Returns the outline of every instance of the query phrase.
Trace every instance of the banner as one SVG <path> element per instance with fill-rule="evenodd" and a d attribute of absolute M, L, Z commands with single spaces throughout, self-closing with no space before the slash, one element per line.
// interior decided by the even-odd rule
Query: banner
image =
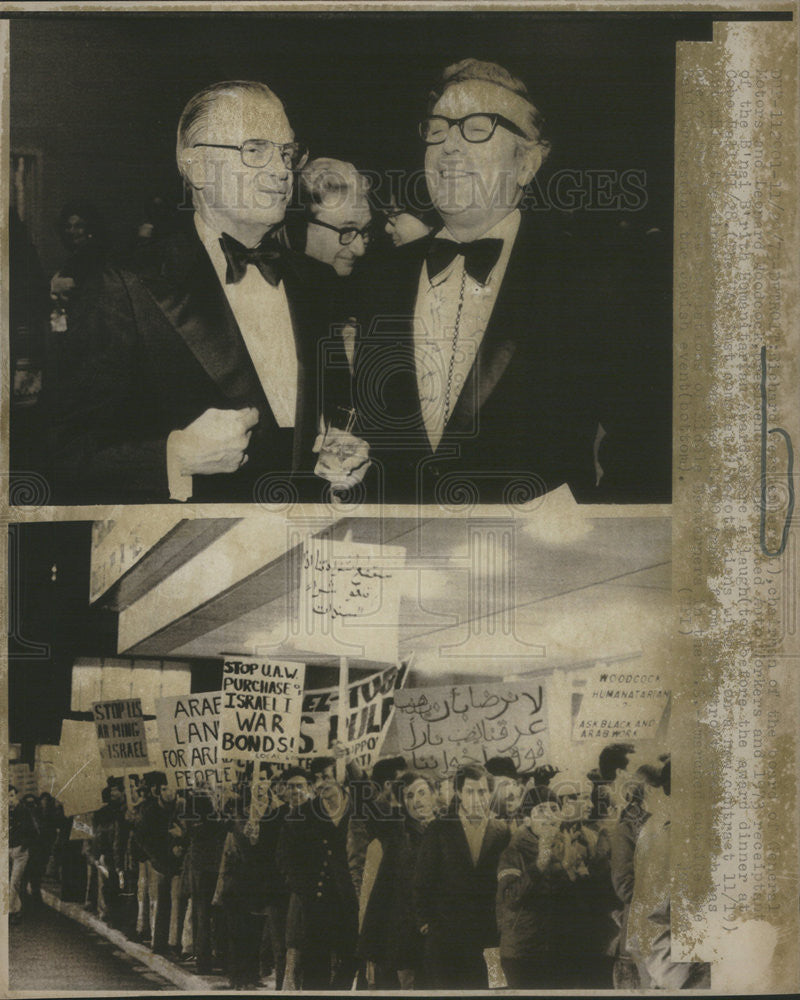
<path fill-rule="evenodd" d="M 104 768 L 109 772 L 141 767 L 149 763 L 141 699 L 136 699 L 96 702 L 92 705 L 93 718 L 96 730 L 100 755 Z"/>
<path fill-rule="evenodd" d="M 294 641 L 299 649 L 337 656 L 347 656 L 394 664 L 398 654 L 398 630 L 400 599 L 399 572 L 405 566 L 405 548 L 330 540 L 326 538 L 313 538 L 305 543 L 301 573 L 299 612 L 298 617 L 299 635 Z"/>
<path fill-rule="evenodd" d="M 404 755 L 411 769 L 435 771 L 443 775 L 466 763 L 483 764 L 494 756 L 511 757 L 517 770 L 528 771 L 548 755 L 548 730 L 546 688 L 541 684 L 516 682 L 409 689 L 395 694 L 395 719 L 399 753 Z"/>
<path fill-rule="evenodd" d="M 626 668 L 624 663 L 610 668 L 606 664 L 595 667 L 588 677 L 586 690 L 573 723 L 572 740 L 639 740 L 654 739 L 670 697 L 670 691 L 658 670 L 639 666 Z"/>
<path fill-rule="evenodd" d="M 162 698 L 157 701 L 156 709 L 161 755 L 159 769 L 166 773 L 170 786 L 179 789 L 198 787 L 214 788 L 232 784 L 238 780 L 239 767 L 235 761 L 222 760 L 218 750 L 220 724 L 223 696 L 222 691 Z"/>
<path fill-rule="evenodd" d="M 222 699 L 219 733 L 220 756 L 242 760 L 282 761 L 298 755 L 305 672 L 305 664 L 234 658 L 226 658 L 223 664 Z"/>
<path fill-rule="evenodd" d="M 300 747 L 301 764 L 315 757 L 328 755 L 331 739 L 338 739 L 345 747 L 350 757 L 363 767 L 369 769 L 379 756 L 393 716 L 396 693 L 404 684 L 407 676 L 408 664 L 404 662 L 351 683 L 348 687 L 348 707 L 345 732 L 339 733 L 339 697 L 338 688 L 317 689 L 306 691 L 303 700 Z"/>

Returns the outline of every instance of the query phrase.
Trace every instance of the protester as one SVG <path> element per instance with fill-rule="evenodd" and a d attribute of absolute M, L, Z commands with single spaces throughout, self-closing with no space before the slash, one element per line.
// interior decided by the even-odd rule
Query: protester
<path fill-rule="evenodd" d="M 280 834 L 277 861 L 291 892 L 287 920 L 287 968 L 284 986 L 288 989 L 298 988 L 301 980 L 304 990 L 351 989 L 357 965 L 356 956 L 358 911 L 356 897 L 349 870 L 346 847 L 351 805 L 347 792 L 335 778 L 336 760 L 330 756 L 314 759 L 310 768 L 315 796 L 287 816 Z"/>
<path fill-rule="evenodd" d="M 242 803 L 243 811 L 229 826 L 223 849 L 214 903 L 223 907 L 226 930 L 226 952 L 230 989 L 248 989 L 260 986 L 260 970 L 259 966 L 262 923 L 255 915 L 264 909 L 266 889 L 261 869 L 265 851 L 259 849 L 259 823 L 251 827 L 246 821 L 245 816 L 250 804 L 246 798 Z"/>
<path fill-rule="evenodd" d="M 509 986 L 516 989 L 601 989 L 610 984 L 611 957 L 607 954 L 616 928 L 610 915 L 611 895 L 607 834 L 587 823 L 562 819 L 556 794 L 548 788 L 534 788 L 526 794 L 523 810 L 529 815 L 524 826 L 515 834 L 498 867 L 497 913 L 500 930 L 500 959 Z"/>
<path fill-rule="evenodd" d="M 35 844 L 37 832 L 33 818 L 27 808 L 20 800 L 17 788 L 13 785 L 9 785 L 8 801 L 9 805 L 9 913 L 11 923 L 18 922 L 22 916 L 26 868 L 31 850 Z"/>
<path fill-rule="evenodd" d="M 370 781 L 354 762 L 348 762 L 347 769 L 349 779 L 348 788 L 353 800 L 353 813 L 348 824 L 347 845 L 348 861 L 356 895 L 360 900 L 367 850 L 370 842 L 380 835 L 380 827 L 383 821 L 398 816 L 400 808 L 398 778 L 406 768 L 406 761 L 402 756 L 380 759 L 374 764 Z"/>
<path fill-rule="evenodd" d="M 488 987 L 488 975 L 482 951 L 497 944 L 497 928 L 492 904 L 495 892 L 498 859 L 509 840 L 508 826 L 501 821 L 489 817 L 490 777 L 482 766 L 466 765 L 458 769 L 455 779 L 456 796 L 447 814 L 431 822 L 422 840 L 414 880 L 414 897 L 418 931 L 425 937 L 426 972 L 429 987 L 436 989 L 477 989 Z"/>
<path fill-rule="evenodd" d="M 523 820 L 522 809 L 524 790 L 523 786 L 524 776 L 519 774 L 511 758 L 507 757 L 496 757 L 487 761 L 486 770 L 493 778 L 493 789 L 490 810 L 493 816 L 507 822 L 512 833 L 516 831 Z"/>
<path fill-rule="evenodd" d="M 614 987 L 618 989 L 636 989 L 641 985 L 637 967 L 627 948 L 627 926 L 635 879 L 634 862 L 636 843 L 642 828 L 650 815 L 643 806 L 645 791 L 643 784 L 637 782 L 628 789 L 627 802 L 611 834 L 611 875 L 613 887 L 623 907 L 620 917 L 620 935 L 618 952 L 614 967 Z"/>
<path fill-rule="evenodd" d="M 399 784 L 402 809 L 376 823 L 376 832 L 383 850 L 381 861 L 366 907 L 360 938 L 359 953 L 368 963 L 367 984 L 372 989 L 420 989 L 425 987 L 424 968 L 424 939 L 417 925 L 414 912 L 413 879 L 424 832 L 436 815 L 436 793 L 433 781 L 424 775 L 409 771 L 402 774 Z M 377 763 L 373 771 L 373 780 L 378 769 Z"/>
<path fill-rule="evenodd" d="M 104 806 L 93 814 L 93 837 L 88 841 L 90 862 L 96 871 L 97 883 L 97 906 L 98 916 L 115 926 L 119 918 L 120 891 L 124 883 L 125 854 L 129 833 L 129 825 L 125 817 L 126 805 L 122 779 L 110 778 L 103 792 Z"/>
<path fill-rule="evenodd" d="M 183 848 L 182 844 L 183 832 L 175 817 L 175 791 L 168 786 L 166 776 L 163 772 L 154 772 L 151 781 L 151 794 L 143 803 L 138 826 L 138 840 L 146 859 L 151 937 L 151 950 L 155 953 L 165 954 L 169 946 L 173 880 L 179 871 Z"/>
<path fill-rule="evenodd" d="M 192 923 L 192 953 L 195 957 L 196 969 L 199 974 L 209 974 L 212 970 L 216 919 L 212 905 L 221 864 L 224 842 L 227 831 L 210 793 L 203 789 L 196 789 L 187 801 L 186 821 L 188 844 L 185 869 L 188 873 Z"/>

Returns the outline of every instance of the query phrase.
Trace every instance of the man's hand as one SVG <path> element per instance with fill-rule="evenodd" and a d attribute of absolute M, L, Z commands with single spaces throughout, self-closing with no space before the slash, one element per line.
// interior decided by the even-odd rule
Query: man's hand
<path fill-rule="evenodd" d="M 171 432 L 167 446 L 174 454 L 176 466 L 182 475 L 209 475 L 235 472 L 246 463 L 250 435 L 259 418 L 257 409 L 251 407 L 238 410 L 222 410 L 210 408 L 183 430 Z"/>
<path fill-rule="evenodd" d="M 366 441 L 346 431 L 333 427 L 327 427 L 321 417 L 320 422 L 319 434 L 312 449 L 319 457 L 314 470 L 315 474 L 329 481 L 334 489 L 345 490 L 361 482 L 369 467 L 369 446 Z"/>

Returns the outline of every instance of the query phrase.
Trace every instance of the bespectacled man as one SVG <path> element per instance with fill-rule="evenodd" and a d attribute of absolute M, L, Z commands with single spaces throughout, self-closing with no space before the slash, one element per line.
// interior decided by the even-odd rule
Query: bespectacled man
<path fill-rule="evenodd" d="M 194 500 L 269 500 L 279 484 L 291 486 L 307 466 L 304 482 L 310 482 L 320 405 L 317 343 L 329 327 L 330 282 L 327 267 L 287 248 L 281 227 L 297 173 L 308 155 L 296 138 L 281 101 L 263 82 L 230 80 L 208 86 L 188 100 L 177 127 L 176 159 L 194 207 L 186 231 L 152 242 L 132 261 L 99 274 L 86 300 L 73 343 L 74 353 L 60 373 L 56 492 L 75 502 Z"/>
<path fill-rule="evenodd" d="M 430 236 L 396 249 L 388 266 L 365 268 L 356 313 L 360 335 L 355 358 L 355 400 L 359 432 L 370 444 L 376 474 L 366 481 L 380 499 L 395 502 L 524 502 L 567 483 L 580 500 L 669 499 L 669 473 L 668 432 L 654 441 L 648 414 L 669 425 L 669 394 L 644 402 L 640 383 L 626 382 L 625 346 L 629 332 L 639 333 L 629 299 L 635 283 L 555 230 L 550 216 L 525 209 L 524 195 L 550 152 L 543 119 L 523 83 L 498 64 L 467 59 L 446 68 L 431 93 L 419 130 L 430 199 L 442 222 Z"/>

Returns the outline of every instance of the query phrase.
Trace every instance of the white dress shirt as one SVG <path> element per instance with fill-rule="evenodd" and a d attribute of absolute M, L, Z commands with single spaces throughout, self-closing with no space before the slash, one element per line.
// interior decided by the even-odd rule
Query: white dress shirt
<path fill-rule="evenodd" d="M 432 450 L 436 450 L 474 362 L 495 304 L 521 220 L 520 211 L 515 209 L 479 238 L 502 238 L 504 247 L 484 286 L 466 273 L 462 254 L 456 255 L 452 263 L 431 282 L 428 277 L 427 264 L 423 263 L 418 286 L 414 322 L 415 367 L 423 419 Z M 445 227 L 436 236 L 458 242 Z M 463 298 L 459 317 L 459 302 Z"/>
<path fill-rule="evenodd" d="M 227 263 L 219 241 L 222 234 L 211 229 L 196 212 L 194 220 L 197 233 L 210 258 L 239 328 L 269 405 L 279 428 L 294 428 L 296 416 L 298 364 L 292 321 L 283 280 L 273 287 L 254 266 L 248 266 L 244 277 L 238 283 L 226 284 Z M 183 476 L 177 467 L 168 444 L 167 455 L 168 484 L 171 498 L 175 500 L 188 500 L 192 491 L 191 476 Z"/>
<path fill-rule="evenodd" d="M 473 867 L 477 866 L 479 860 L 484 838 L 488 825 L 488 817 L 482 818 L 479 822 L 475 823 L 470 821 L 462 810 L 459 810 L 459 817 L 464 831 L 471 857 Z"/>
<path fill-rule="evenodd" d="M 271 409 L 279 427 L 292 428 L 295 424 L 298 366 L 294 333 L 283 280 L 273 287 L 254 266 L 248 266 L 244 277 L 236 284 L 225 284 L 227 264 L 219 242 L 221 233 L 212 232 L 200 216 L 195 214 L 195 223 L 198 234 L 210 257 L 240 330 Z"/>

